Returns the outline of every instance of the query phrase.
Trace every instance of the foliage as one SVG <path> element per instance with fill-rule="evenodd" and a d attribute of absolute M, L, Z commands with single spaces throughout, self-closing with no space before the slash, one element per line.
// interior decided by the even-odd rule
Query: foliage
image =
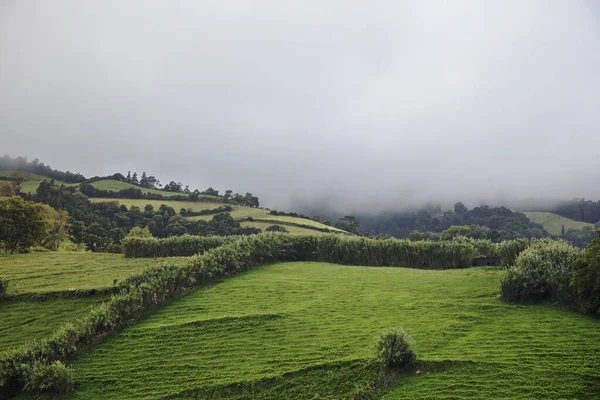
<path fill-rule="evenodd" d="M 587 199 L 575 199 L 558 205 L 551 211 L 564 217 L 572 219 L 572 220 L 586 222 L 594 224 L 600 221 L 600 201 L 595 202 Z"/>
<path fill-rule="evenodd" d="M 4 180 L 0 180 L 0 197 L 10 197 L 15 195 L 15 192 L 14 187 L 11 181 Z"/>
<path fill-rule="evenodd" d="M 0 198 L 0 247 L 4 247 L 8 252 L 13 253 L 18 250 L 24 250 L 46 238 L 48 233 L 49 221 L 47 217 L 46 210 L 43 205 L 24 200 L 18 196 Z"/>
<path fill-rule="evenodd" d="M 557 302 L 565 305 L 572 306 L 575 298 L 570 282 L 573 271 L 573 264 L 580 254 L 579 250 L 562 240 L 550 240 L 546 239 L 535 241 L 517 257 L 514 266 L 509 267 L 501 284 L 503 298 L 508 301 L 531 301 L 548 300 Z"/>
<path fill-rule="evenodd" d="M 58 250 L 60 246 L 68 237 L 67 227 L 69 218 L 68 212 L 61 210 L 57 210 L 45 204 L 43 209 L 47 219 L 49 221 L 48 225 L 47 236 L 43 239 L 42 244 L 47 248 L 54 251 Z"/>
<path fill-rule="evenodd" d="M 482 206 L 468 209 L 461 203 L 457 203 L 453 211 L 443 211 L 440 206 L 429 205 L 419 211 L 413 211 L 360 215 L 355 215 L 356 220 L 359 224 L 359 233 L 369 235 L 388 235 L 399 238 L 406 238 L 413 231 L 440 233 L 454 226 L 469 226 L 472 231 L 469 235 L 475 238 L 488 239 L 495 241 L 523 238 L 539 238 L 549 236 L 541 225 L 532 222 L 525 214 L 513 211 L 505 207 L 496 207 Z M 320 215 L 329 219 L 332 215 Z"/>
<path fill-rule="evenodd" d="M 44 165 L 44 163 L 40 163 L 38 159 L 28 162 L 26 157 L 17 157 L 14 159 L 5 154 L 0 160 L 0 170 L 12 170 L 25 171 L 45 176 L 57 180 L 70 183 L 78 183 L 84 181 L 85 177 L 83 175 L 69 172 L 70 171 L 64 172 L 52 169 L 49 165 Z"/>
<path fill-rule="evenodd" d="M 220 206 L 212 209 L 206 209 L 198 211 L 194 211 L 188 207 L 188 209 L 182 208 L 180 211 L 180 215 L 183 217 L 200 216 L 205 215 L 209 215 L 230 212 L 234 209 L 230 206 Z"/>
<path fill-rule="evenodd" d="M 576 292 L 578 305 L 581 310 L 586 313 L 600 314 L 600 230 L 597 230 L 597 236 L 587 247 L 584 251 L 582 257 L 575 261 L 572 283 L 573 287 Z"/>
<path fill-rule="evenodd" d="M 265 229 L 265 232 L 275 232 L 288 233 L 288 231 L 284 226 L 280 225 L 271 225 Z"/>
<path fill-rule="evenodd" d="M 401 368 L 412 365 L 416 360 L 416 354 L 413 348 L 413 340 L 409 333 L 402 328 L 396 327 L 391 327 L 381 333 L 376 342 L 376 352 L 375 357 L 382 367 L 386 369 Z"/>
<path fill-rule="evenodd" d="M 343 218 L 340 218 L 339 222 L 334 226 L 337 228 L 357 235 L 359 227 L 359 223 L 356 218 L 357 217 L 351 216 L 344 216 Z"/>
<path fill-rule="evenodd" d="M 471 233 L 471 227 L 467 225 L 461 226 L 456 226 L 454 225 L 443 231 L 440 236 L 440 240 L 451 240 L 459 236 L 469 237 Z"/>
<path fill-rule="evenodd" d="M 27 382 L 24 390 L 47 397 L 53 397 L 67 394 L 73 391 L 74 387 L 73 374 L 72 368 L 68 367 L 60 361 L 55 361 L 47 365 L 37 359 L 33 364 L 27 376 Z"/>
<path fill-rule="evenodd" d="M 498 244 L 498 255 L 501 257 L 502 265 L 506 267 L 514 265 L 518 257 L 524 250 L 528 248 L 530 244 L 530 240 L 524 239 L 517 239 L 515 240 L 503 241 Z"/>
<path fill-rule="evenodd" d="M 129 232 L 126 237 L 127 238 L 151 238 L 153 237 L 147 226 L 143 228 L 137 227 L 133 227 Z"/>

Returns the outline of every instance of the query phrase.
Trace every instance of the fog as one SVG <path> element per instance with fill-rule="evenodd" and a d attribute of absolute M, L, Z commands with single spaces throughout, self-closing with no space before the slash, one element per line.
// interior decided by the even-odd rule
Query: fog
<path fill-rule="evenodd" d="M 166 183 L 172 179 L 202 190 L 210 186 L 259 196 L 263 205 L 283 209 L 319 204 L 342 210 L 392 210 L 423 201 L 514 202 L 525 199 L 586 197 L 600 200 L 600 7 L 596 1 L 349 1 L 226 1 L 0 0 L 0 153 L 39 159 L 55 168 L 80 172 L 87 176 L 146 171 Z"/>

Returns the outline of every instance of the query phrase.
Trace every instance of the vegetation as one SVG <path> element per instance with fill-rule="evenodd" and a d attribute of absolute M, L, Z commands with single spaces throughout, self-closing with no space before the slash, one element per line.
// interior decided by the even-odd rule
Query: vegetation
<path fill-rule="evenodd" d="M 196 291 L 172 303 L 85 353 L 73 363 L 78 386 L 74 399 L 169 397 L 173 398 L 254 399 L 299 398 L 355 398 L 358 390 L 372 379 L 374 373 L 368 367 L 377 335 L 388 326 L 406 325 L 418 339 L 415 348 L 419 355 L 416 372 L 403 379 L 386 394 L 387 398 L 436 399 L 484 397 L 489 399 L 512 398 L 582 398 L 598 391 L 600 363 L 599 350 L 600 330 L 597 322 L 578 314 L 545 306 L 515 306 L 498 301 L 496 296 L 502 271 L 494 268 L 475 268 L 447 271 L 432 271 L 398 268 L 365 268 L 316 263 L 286 263 L 264 266 L 201 291 Z M 568 335 L 556 326 L 569 326 Z"/>
<path fill-rule="evenodd" d="M 164 239 L 158 239 L 151 237 L 130 236 L 123 241 L 123 247 L 125 256 L 131 258 L 166 257 L 185 257 L 203 253 L 207 250 L 221 246 L 232 242 L 237 238 L 233 237 L 199 236 L 186 236 L 172 237 Z"/>
<path fill-rule="evenodd" d="M 582 256 L 574 263 L 574 272 L 572 282 L 572 286 L 576 292 L 578 305 L 581 310 L 586 313 L 596 314 L 600 314 L 600 230 L 597 230 L 597 236 L 584 251 Z"/>
<path fill-rule="evenodd" d="M 600 222 L 600 201 L 595 202 L 590 200 L 582 199 L 574 199 L 568 202 L 564 202 L 555 207 L 552 211 L 557 214 L 570 219 L 595 224 Z"/>
<path fill-rule="evenodd" d="M 454 226 L 469 226 L 473 233 L 461 232 L 456 234 L 466 235 L 475 238 L 489 239 L 495 241 L 523 238 L 539 238 L 549 236 L 541 225 L 534 223 L 522 213 L 512 211 L 505 207 L 494 207 L 482 206 L 469 209 L 459 202 L 454 205 L 454 210 L 444 210 L 439 206 L 429 206 L 417 211 L 388 213 L 384 213 L 372 215 L 355 215 L 359 233 L 371 235 L 386 235 L 399 238 L 407 238 L 414 230 L 423 233 L 440 233 Z"/>
<path fill-rule="evenodd" d="M 43 240 L 48 234 L 48 229 L 51 227 L 46 208 L 40 204 L 33 203 L 16 196 L 10 197 L 0 197 L 0 251 L 6 251 L 10 253 L 20 250 L 25 250 L 31 246 Z"/>
<path fill-rule="evenodd" d="M 64 364 L 60 361 L 55 361 L 47 365 L 40 361 L 35 361 L 29 373 L 28 380 L 25 387 L 26 391 L 46 397 L 53 397 L 67 394 L 72 392 L 74 388 L 73 373 L 72 369 Z"/>
<path fill-rule="evenodd" d="M 268 226 L 265 230 L 265 232 L 274 232 L 289 233 L 289 232 L 284 226 L 280 225 L 270 225 L 272 226 Z"/>
<path fill-rule="evenodd" d="M 573 305 L 574 296 L 571 284 L 571 279 L 573 272 L 573 264 L 580 255 L 580 251 L 563 241 L 540 240 L 533 243 L 516 258 L 515 265 L 510 267 L 501 283 L 503 298 L 508 301 L 538 301 L 543 300 L 552 301 L 569 306 Z"/>
<path fill-rule="evenodd" d="M 413 365 L 416 360 L 416 354 L 413 348 L 413 340 L 409 333 L 402 328 L 395 327 L 389 328 L 381 333 L 376 343 L 376 360 L 386 369 L 393 369 L 404 368 L 408 366 Z"/>

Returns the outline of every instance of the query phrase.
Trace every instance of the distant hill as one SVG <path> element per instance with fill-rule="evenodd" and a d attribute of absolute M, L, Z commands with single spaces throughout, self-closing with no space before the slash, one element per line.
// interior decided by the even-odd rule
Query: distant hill
<path fill-rule="evenodd" d="M 151 194 L 160 195 L 164 197 L 172 197 L 185 195 L 184 193 L 178 192 L 169 192 L 162 190 L 145 188 L 129 183 L 111 179 L 104 179 L 89 183 L 90 185 L 99 190 L 104 190 L 114 192 L 127 189 L 139 189 L 145 194 Z M 213 201 L 222 201 L 222 197 L 205 195 L 199 194 L 198 199 L 205 199 Z"/>
<path fill-rule="evenodd" d="M 286 227 L 290 233 L 310 233 L 327 231 L 341 233 L 347 233 L 337 228 L 306 218 L 277 215 L 272 215 L 270 211 L 266 209 L 229 204 L 232 208 L 230 215 L 235 219 L 241 221 L 243 226 L 250 227 L 255 227 L 263 230 L 267 227 L 273 225 L 281 225 Z M 173 208 L 177 213 L 182 209 L 190 209 L 196 212 L 213 209 L 219 205 L 213 202 L 193 201 L 163 200 L 137 199 L 121 199 L 91 198 L 90 201 L 97 202 L 115 201 L 128 207 L 136 206 L 143 210 L 146 205 L 151 204 L 156 210 L 163 204 Z M 193 220 L 200 219 L 208 221 L 213 218 L 213 214 L 206 215 L 186 217 Z"/>
<path fill-rule="evenodd" d="M 0 173 L 0 177 L 8 178 L 14 173 L 18 173 L 22 174 L 25 179 L 20 186 L 20 190 L 25 193 L 35 193 L 41 182 L 46 181 L 51 181 L 52 178 L 45 176 L 39 175 L 34 173 L 18 171 L 8 170 L 2 170 Z M 74 184 L 63 182 L 64 181 L 55 180 L 55 183 L 59 185 L 73 186 L 77 186 L 79 184 Z"/>
<path fill-rule="evenodd" d="M 594 224 L 577 221 L 549 212 L 525 212 L 524 214 L 533 222 L 541 225 L 550 233 L 557 236 L 561 236 L 562 226 L 566 230 L 571 228 L 576 229 L 581 229 L 587 226 L 593 228 L 594 228 Z"/>

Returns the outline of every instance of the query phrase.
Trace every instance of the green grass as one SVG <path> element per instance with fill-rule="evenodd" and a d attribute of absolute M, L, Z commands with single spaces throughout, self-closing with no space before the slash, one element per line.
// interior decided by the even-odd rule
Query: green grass
<path fill-rule="evenodd" d="M 75 299 L 52 299 L 40 302 L 32 301 L 10 301 L 0 302 L 0 352 L 28 341 L 47 337 L 56 329 L 66 322 L 75 320 L 85 315 L 92 306 L 105 300 L 108 296 L 91 296 Z"/>
<path fill-rule="evenodd" d="M 546 212 L 526 212 L 524 213 L 532 222 L 540 224 L 550 233 L 554 235 L 561 235 L 562 226 L 564 225 L 565 231 L 571 228 L 577 229 L 581 229 L 586 226 L 594 228 L 594 224 L 577 221 L 552 213 Z"/>
<path fill-rule="evenodd" d="M 550 306 L 505 304 L 498 299 L 501 271 L 498 267 L 440 271 L 394 268 L 353 267 L 321 263 L 282 263 L 261 267 L 203 290 L 197 290 L 163 308 L 144 320 L 107 339 L 74 361 L 78 399 L 233 398 L 237 399 L 318 398 L 352 398 L 374 375 L 368 364 L 377 335 L 388 326 L 401 326 L 412 331 L 420 362 L 421 373 L 401 380 L 383 395 L 383 399 L 454 399 L 597 398 L 600 389 L 600 320 Z"/>
<path fill-rule="evenodd" d="M 178 262 L 186 258 L 154 259 L 146 259 L 126 258 L 122 255 L 118 254 L 79 252 L 46 252 L 38 253 L 7 255 L 0 255 L 0 276 L 9 279 L 8 295 L 66 291 L 72 288 L 79 289 L 100 289 L 112 287 L 114 279 L 121 280 L 133 272 L 141 269 L 146 266 L 155 264 L 166 260 Z"/>
<path fill-rule="evenodd" d="M 50 181 L 53 179 L 48 177 L 27 172 L 17 171 L 25 176 L 25 180 L 20 184 L 20 190 L 24 193 L 35 193 L 39 185 L 43 181 Z M 60 185 L 72 186 L 76 186 L 78 184 L 73 184 L 62 182 L 64 181 L 55 180 L 55 184 Z M 0 176 L 5 177 L 9 177 L 11 173 L 16 171 L 0 171 Z"/>
<path fill-rule="evenodd" d="M 256 219 L 260 219 L 272 221 L 271 225 L 277 222 L 285 222 L 311 226 L 318 228 L 323 228 L 335 231 L 344 232 L 336 228 L 328 226 L 318 222 L 307 219 L 285 216 L 274 216 L 269 214 L 269 210 L 251 207 L 232 205 L 233 209 L 230 213 L 233 218 L 238 219 L 251 217 Z M 190 209 L 194 211 L 199 211 L 207 209 L 213 209 L 223 204 L 212 202 L 197 202 L 187 201 L 165 200 L 126 199 L 114 199 L 92 198 L 91 201 L 99 202 L 102 201 L 115 201 L 128 207 L 137 206 L 142 209 L 148 204 L 152 204 L 156 211 L 162 204 L 166 204 L 179 212 L 181 208 Z M 202 216 L 189 217 L 193 219 L 211 220 L 215 215 L 204 215 Z M 255 221 L 259 223 L 265 221 Z"/>
<path fill-rule="evenodd" d="M 294 234 L 308 234 L 312 235 L 327 234 L 327 233 L 307 228 L 300 227 L 288 225 L 280 225 L 287 229 L 289 233 Z M 266 228 L 267 228 L 273 225 L 277 225 L 277 221 L 269 222 L 248 221 L 244 221 L 240 223 L 244 227 L 253 227 L 261 229 L 264 232 Z"/>
<path fill-rule="evenodd" d="M 90 184 L 97 189 L 102 190 L 113 191 L 117 192 L 124 189 L 128 189 L 132 188 L 139 189 L 144 193 L 159 194 L 164 197 L 168 197 L 180 195 L 180 196 L 185 194 L 181 193 L 176 193 L 153 189 L 148 189 L 144 188 L 124 182 L 116 180 L 107 179 L 96 181 Z M 222 202 L 222 198 L 220 197 L 204 195 L 199 195 L 199 198 L 202 199 L 213 200 L 217 202 Z"/>

